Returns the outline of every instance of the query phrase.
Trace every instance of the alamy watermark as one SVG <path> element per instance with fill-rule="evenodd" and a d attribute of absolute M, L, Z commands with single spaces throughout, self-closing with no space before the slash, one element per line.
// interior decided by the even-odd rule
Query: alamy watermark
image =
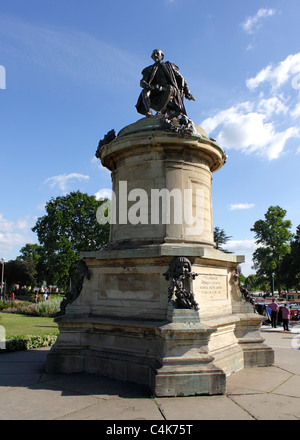
<path fill-rule="evenodd" d="M 292 80 L 292 85 L 293 89 L 298 90 L 300 89 L 300 73 L 298 73 Z"/>
<path fill-rule="evenodd" d="M 0 65 L 0 89 L 6 89 L 6 71 L 4 66 Z"/>
<path fill-rule="evenodd" d="M 170 190 L 165 188 L 161 189 L 151 189 L 149 195 L 146 190 L 139 188 L 132 189 L 128 193 L 128 188 L 127 181 L 120 181 L 117 193 L 117 195 L 112 191 L 111 199 L 104 202 L 97 210 L 96 217 L 99 224 L 127 224 L 136 225 L 140 224 L 144 225 L 148 224 L 155 225 L 164 224 L 185 225 L 187 235 L 198 235 L 204 232 L 204 201 L 205 203 L 204 189 L 198 188 L 181 190 L 177 188 Z"/>
<path fill-rule="evenodd" d="M 5 350 L 6 348 L 6 334 L 5 329 L 4 327 L 0 325 L 0 350 Z"/>
<path fill-rule="evenodd" d="M 299 333 L 295 336 L 293 337 L 292 342 L 292 348 L 296 350 L 300 350 L 300 326 L 298 325 L 292 329 L 292 333 Z"/>

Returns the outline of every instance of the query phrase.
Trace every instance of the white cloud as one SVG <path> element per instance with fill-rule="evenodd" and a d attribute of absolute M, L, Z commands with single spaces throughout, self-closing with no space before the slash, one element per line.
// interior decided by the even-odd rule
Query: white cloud
<path fill-rule="evenodd" d="M 248 154 L 253 153 L 271 160 L 279 158 L 285 147 L 288 140 L 295 137 L 300 137 L 300 129 L 296 126 L 288 126 L 279 131 L 276 117 L 280 116 L 282 121 L 282 115 L 288 115 L 289 109 L 280 95 L 265 98 L 261 93 L 258 97 L 254 97 L 252 102 L 248 101 L 239 103 L 225 110 L 222 110 L 212 117 L 205 119 L 200 125 L 209 133 L 218 130 L 218 134 L 213 135 L 224 149 L 236 149 Z"/>
<path fill-rule="evenodd" d="M 274 66 L 271 64 L 266 67 L 259 72 L 256 76 L 251 78 L 246 81 L 246 84 L 249 89 L 254 90 L 262 84 L 267 82 L 272 85 L 273 89 L 277 89 L 284 84 L 289 80 L 293 80 L 292 76 L 299 74 L 300 70 L 300 52 L 289 56 L 284 60 Z"/>
<path fill-rule="evenodd" d="M 245 251 L 250 252 L 248 251 L 254 252 L 257 246 L 255 242 L 255 240 L 231 240 L 226 243 L 226 248 L 231 251 L 235 252 L 240 251 L 244 252 Z"/>
<path fill-rule="evenodd" d="M 110 189 L 104 188 L 106 189 L 102 189 L 95 193 L 95 196 L 97 200 L 105 199 L 106 198 L 111 199 L 112 197 L 112 189 Z"/>
<path fill-rule="evenodd" d="M 282 113 L 284 114 L 288 113 L 289 109 L 285 104 L 281 98 L 274 96 L 270 98 L 262 98 L 259 102 L 257 106 L 258 111 L 259 111 L 263 113 L 268 117 L 272 116 L 274 114 L 278 114 Z"/>
<path fill-rule="evenodd" d="M 75 179 L 82 181 L 83 180 L 88 180 L 89 176 L 78 173 L 71 173 L 69 174 L 64 174 L 47 178 L 44 182 L 45 184 L 49 184 L 49 185 L 52 189 L 54 186 L 58 186 L 63 192 L 67 191 L 69 181 Z"/>
<path fill-rule="evenodd" d="M 283 132 L 279 133 L 274 133 L 274 137 L 267 147 L 267 156 L 269 160 L 271 160 L 279 158 L 284 149 L 286 144 L 289 139 L 294 138 L 300 137 L 300 132 L 298 128 L 296 127 L 291 127 L 289 128 Z"/>
<path fill-rule="evenodd" d="M 238 204 L 231 204 L 230 206 L 230 210 L 245 210 L 253 208 L 256 205 L 252 203 L 240 203 Z"/>
<path fill-rule="evenodd" d="M 236 255 L 243 255 L 245 258 L 245 262 L 241 264 L 241 270 L 244 276 L 247 276 L 255 272 L 252 268 L 253 264 L 252 257 L 253 253 L 257 247 L 255 240 L 247 239 L 249 240 L 231 240 L 226 243 L 226 249 Z"/>
<path fill-rule="evenodd" d="M 300 137 L 300 131 L 298 127 L 291 125 L 280 128 L 284 117 L 290 114 L 290 109 L 287 104 L 289 100 L 284 98 L 282 94 L 275 95 L 265 97 L 262 92 L 258 96 L 254 96 L 251 100 L 240 102 L 229 108 L 218 112 L 217 114 L 204 120 L 199 124 L 209 133 L 216 131 L 213 135 L 217 141 L 225 150 L 230 149 L 238 150 L 248 154 L 253 153 L 271 160 L 279 158 L 284 150 L 289 139 L 296 137 Z M 300 115 L 300 107 L 295 109 L 295 116 Z"/>
<path fill-rule="evenodd" d="M 21 246 L 24 242 L 24 235 L 16 232 L 13 233 L 9 232 L 4 234 L 0 232 L 0 245 L 1 253 L 5 253 L 12 249 L 13 247 L 18 245 Z"/>
<path fill-rule="evenodd" d="M 96 168 L 108 175 L 112 174 L 111 173 L 111 171 L 107 168 L 103 166 L 100 159 L 95 156 L 91 159 L 91 164 Z"/>
<path fill-rule="evenodd" d="M 293 118 L 299 118 L 300 116 L 300 102 L 298 103 L 297 103 L 293 110 L 290 113 Z"/>
<path fill-rule="evenodd" d="M 35 239 L 31 229 L 34 225 L 34 220 L 27 216 L 23 218 L 16 221 L 11 221 L 5 218 L 4 218 L 3 214 L 0 214 L 0 258 L 5 257 L 7 260 L 15 258 L 21 247 L 22 247 L 28 242 L 34 243 Z M 14 256 L 11 254 L 14 250 L 16 253 Z"/>
<path fill-rule="evenodd" d="M 234 116 L 229 119 L 224 121 L 222 129 L 218 136 L 218 140 L 225 148 L 242 149 L 240 150 L 251 152 L 259 150 L 264 146 L 271 142 L 273 135 L 273 128 L 271 123 L 265 123 L 265 115 L 258 113 L 252 112 L 247 114 L 236 113 Z"/>
<path fill-rule="evenodd" d="M 10 233 L 15 230 L 20 230 L 22 231 L 27 229 L 30 227 L 31 223 L 29 216 L 27 216 L 22 219 L 20 219 L 15 222 L 13 222 L 4 218 L 3 214 L 1 212 L 0 217 L 0 232 L 3 233 Z"/>
<path fill-rule="evenodd" d="M 243 102 L 229 108 L 230 109 L 223 110 L 219 112 L 214 116 L 206 119 L 206 120 L 201 123 L 205 125 L 205 129 L 209 132 L 211 132 L 216 129 L 219 125 L 223 124 L 228 121 L 236 119 L 237 114 L 241 114 L 243 112 L 250 112 L 253 108 L 253 104 L 250 102 Z"/>
<path fill-rule="evenodd" d="M 254 16 L 251 16 L 246 19 L 244 23 L 242 23 L 242 27 L 244 31 L 250 34 L 254 33 L 254 32 L 262 26 L 261 22 L 263 18 L 274 16 L 272 15 L 276 14 L 276 10 L 274 9 L 270 9 L 260 8 Z"/>

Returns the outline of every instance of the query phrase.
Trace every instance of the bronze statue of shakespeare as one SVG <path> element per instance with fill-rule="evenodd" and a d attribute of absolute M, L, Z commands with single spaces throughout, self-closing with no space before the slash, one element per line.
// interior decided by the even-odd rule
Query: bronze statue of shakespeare
<path fill-rule="evenodd" d="M 173 115 L 176 116 L 180 114 L 186 115 L 186 110 L 183 101 L 184 97 L 190 100 L 195 100 L 191 93 L 185 80 L 179 72 L 179 68 L 175 65 L 169 62 L 163 62 L 164 56 L 163 52 L 159 49 L 155 49 L 152 54 L 151 58 L 156 62 L 152 65 L 145 68 L 142 72 L 143 77 L 140 83 L 142 90 L 136 105 L 137 111 L 142 114 L 148 116 L 152 115 L 151 108 L 160 114 L 165 114 L 169 116 Z"/>

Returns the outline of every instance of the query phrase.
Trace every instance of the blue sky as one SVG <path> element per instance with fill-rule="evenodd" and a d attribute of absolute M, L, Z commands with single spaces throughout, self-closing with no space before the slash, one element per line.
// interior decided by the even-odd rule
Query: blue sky
<path fill-rule="evenodd" d="M 179 66 L 196 101 L 185 103 L 189 117 L 216 139 L 228 156 L 226 165 L 213 175 L 213 207 L 214 225 L 223 228 L 232 238 L 227 247 L 234 253 L 247 256 L 241 271 L 247 275 L 251 272 L 251 255 L 255 249 L 254 236 L 250 229 L 256 220 L 262 218 L 270 205 L 278 205 L 285 209 L 295 231 L 300 222 L 299 186 L 300 142 L 300 27 L 300 0 L 275 0 L 271 1 L 211 0 L 110 0 L 3 0 L 0 5 L 0 114 L 0 174 L 2 187 L 0 209 L 0 258 L 13 259 L 26 242 L 38 242 L 31 230 L 38 217 L 44 215 L 45 201 L 75 190 L 95 194 L 111 187 L 110 175 L 94 157 L 98 142 L 111 129 L 119 130 L 141 118 L 135 108 L 140 88 L 141 70 L 152 62 L 150 55 L 154 48 L 163 49 L 166 59 Z"/>

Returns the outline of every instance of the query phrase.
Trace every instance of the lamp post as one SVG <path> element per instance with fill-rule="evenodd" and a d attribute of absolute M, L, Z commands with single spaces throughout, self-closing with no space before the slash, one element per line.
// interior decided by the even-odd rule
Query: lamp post
<path fill-rule="evenodd" d="M 4 266 L 5 258 L 2 258 L 1 261 L 2 265 L 2 269 L 1 284 L 1 299 L 3 299 L 3 286 L 4 282 L 3 284 L 4 276 Z"/>
<path fill-rule="evenodd" d="M 272 295 L 274 298 L 274 277 L 275 275 L 273 271 L 272 276 Z"/>

